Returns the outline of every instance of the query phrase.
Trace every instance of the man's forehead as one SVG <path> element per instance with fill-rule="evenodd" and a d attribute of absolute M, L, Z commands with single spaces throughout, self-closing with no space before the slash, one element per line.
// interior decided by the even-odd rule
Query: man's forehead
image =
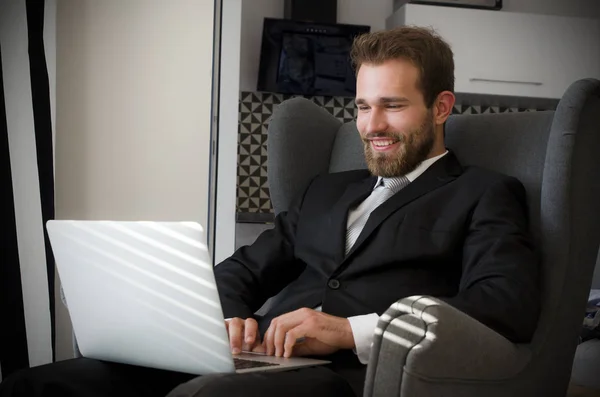
<path fill-rule="evenodd" d="M 379 98 L 395 98 L 399 97 L 410 98 L 419 93 L 418 83 L 419 71 L 411 65 L 404 62 L 389 61 L 379 65 L 363 65 L 360 69 L 357 78 L 357 92 L 356 97 L 372 100 L 376 97 Z"/>
<path fill-rule="evenodd" d="M 357 79 L 372 77 L 377 76 L 395 77 L 399 79 L 412 81 L 418 79 L 420 73 L 418 67 L 414 65 L 411 61 L 399 58 L 401 59 L 393 59 L 387 60 L 381 63 L 374 64 L 368 63 L 362 64 L 359 69 L 357 75 Z"/>

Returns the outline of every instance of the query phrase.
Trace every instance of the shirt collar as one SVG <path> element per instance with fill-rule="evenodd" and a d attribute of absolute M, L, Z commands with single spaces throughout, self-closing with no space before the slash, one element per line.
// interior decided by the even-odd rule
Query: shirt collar
<path fill-rule="evenodd" d="M 446 155 L 448 152 L 447 150 L 440 155 L 427 159 L 422 162 L 412 171 L 406 174 L 405 176 L 411 183 L 415 180 L 422 174 L 432 165 L 437 161 Z M 375 184 L 374 188 L 380 185 L 384 179 L 383 177 L 378 177 L 377 183 Z M 386 179 L 391 179 L 393 180 L 401 177 L 394 177 L 392 178 L 385 178 Z"/>

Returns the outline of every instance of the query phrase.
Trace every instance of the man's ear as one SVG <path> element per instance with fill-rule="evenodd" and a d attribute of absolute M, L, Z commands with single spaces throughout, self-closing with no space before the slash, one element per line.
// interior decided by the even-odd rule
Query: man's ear
<path fill-rule="evenodd" d="M 442 91 L 437 97 L 434 103 L 434 123 L 437 125 L 443 125 L 452 112 L 456 99 L 454 94 L 449 91 Z"/>

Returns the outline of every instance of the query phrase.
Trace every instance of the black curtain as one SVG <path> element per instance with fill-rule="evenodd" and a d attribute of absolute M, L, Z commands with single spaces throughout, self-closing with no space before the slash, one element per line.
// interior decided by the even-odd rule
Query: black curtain
<path fill-rule="evenodd" d="M 54 218 L 54 183 L 52 126 L 49 81 L 45 54 L 43 33 L 45 4 L 45 0 L 26 0 L 28 32 L 30 72 L 32 98 L 39 183 L 46 258 L 46 262 L 48 281 L 49 305 L 51 324 L 52 358 L 53 362 L 55 358 L 55 310 L 54 287 L 55 265 L 47 231 L 45 225 L 47 221 Z"/>

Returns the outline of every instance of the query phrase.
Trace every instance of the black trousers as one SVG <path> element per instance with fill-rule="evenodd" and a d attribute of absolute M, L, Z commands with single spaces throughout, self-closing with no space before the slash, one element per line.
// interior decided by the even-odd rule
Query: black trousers
<path fill-rule="evenodd" d="M 206 396 L 219 397 L 287 396 L 292 397 L 356 397 L 352 387 L 344 378 L 327 366 L 312 367 L 280 372 L 264 372 L 241 374 L 217 374 L 200 376 L 108 362 L 84 358 L 78 358 L 23 370 L 11 375 L 0 384 L 0 397 L 44 397 L 49 396 L 76 397 L 202 397 Z"/>

